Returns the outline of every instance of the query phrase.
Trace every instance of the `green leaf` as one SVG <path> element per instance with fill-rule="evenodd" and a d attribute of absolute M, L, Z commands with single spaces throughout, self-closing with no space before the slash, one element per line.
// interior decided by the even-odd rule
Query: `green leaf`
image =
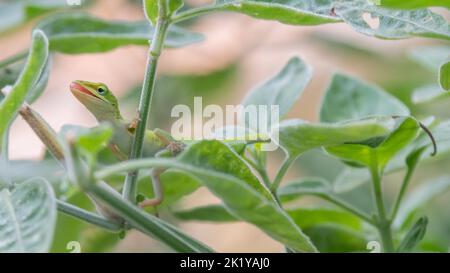
<path fill-rule="evenodd" d="M 131 164 L 138 168 L 146 168 L 158 166 L 163 166 L 175 168 L 184 171 L 197 179 L 215 195 L 222 200 L 223 204 L 230 213 L 239 219 L 253 224 L 270 236 L 295 251 L 302 252 L 315 252 L 316 250 L 309 240 L 280 206 L 276 202 L 268 189 L 254 177 L 246 163 L 226 144 L 214 140 L 212 141 L 201 141 L 191 145 L 175 159 L 144 159 L 133 162 L 127 162 L 98 171 L 95 176 L 100 179 L 109 176 L 111 169 L 115 173 Z"/>
<path fill-rule="evenodd" d="M 412 94 L 412 98 L 411 99 L 413 103 L 417 104 L 430 103 L 443 99 L 450 97 L 450 96 L 449 92 L 445 92 L 440 86 L 433 84 L 432 85 L 428 85 L 415 89 Z"/>
<path fill-rule="evenodd" d="M 269 191 L 262 183 L 256 180 L 248 167 L 241 158 L 236 155 L 229 147 L 218 141 L 202 141 L 190 147 L 177 158 L 177 162 L 183 163 L 187 168 L 186 170 L 199 179 L 202 184 L 206 186 L 209 190 L 223 201 L 224 205 L 229 211 L 233 215 L 242 220 L 252 223 L 274 238 L 293 250 L 301 252 L 313 252 L 316 250 L 309 240 L 278 205 L 274 200 Z"/>
<path fill-rule="evenodd" d="M 15 117 L 19 109 L 22 105 L 30 91 L 32 90 L 39 78 L 45 66 L 48 56 L 48 41 L 44 33 L 37 29 L 33 34 L 32 44 L 29 56 L 26 64 L 19 78 L 14 85 L 11 91 L 0 103 L 0 139 L 3 139 L 3 136 L 7 130 L 11 122 Z"/>
<path fill-rule="evenodd" d="M 69 8 L 65 1 L 57 0 L 14 0 L 10 1 L 3 1 L 0 4 L 0 32 L 2 32 L 10 29 L 24 23 L 29 20 L 38 16 L 57 9 L 65 8 Z"/>
<path fill-rule="evenodd" d="M 170 15 L 174 13 L 183 7 L 184 3 L 184 1 L 182 0 L 168 0 L 168 4 L 169 12 Z"/>
<path fill-rule="evenodd" d="M 68 140 L 73 141 L 80 150 L 81 153 L 88 159 L 90 163 L 96 162 L 98 154 L 106 147 L 111 137 L 112 137 L 113 131 L 110 125 L 106 123 L 102 123 L 98 126 L 93 128 L 89 128 L 73 125 L 64 125 L 58 135 L 58 136 L 62 143 L 64 143 Z"/>
<path fill-rule="evenodd" d="M 174 211 L 174 215 L 179 219 L 187 221 L 198 221 L 221 222 L 231 222 L 238 221 L 238 219 L 227 211 L 228 210 L 221 205 L 210 205 L 206 206 L 198 207 L 192 209 L 179 211 Z"/>
<path fill-rule="evenodd" d="M 203 141 L 198 144 L 195 144 L 180 155 L 178 160 L 186 164 L 209 169 L 212 171 L 227 174 L 232 174 L 236 178 L 244 182 L 271 202 L 275 201 L 274 197 L 266 187 L 259 180 L 251 170 L 243 158 L 230 149 L 230 147 L 219 141 Z"/>
<path fill-rule="evenodd" d="M 56 210 L 55 197 L 51 187 L 44 179 L 32 179 L 16 185 L 13 190 L 3 189 L 0 193 L 0 252 L 48 252 L 52 242 L 56 218 Z"/>
<path fill-rule="evenodd" d="M 317 123 L 310 123 L 300 120 L 288 120 L 281 123 L 279 127 L 279 143 L 285 151 L 290 157 L 295 157 L 309 150 L 316 148 L 340 144 L 350 142 L 357 142 L 372 138 L 386 135 L 390 132 L 394 124 L 394 119 L 387 117 L 375 117 L 365 119 L 331 124 Z"/>
<path fill-rule="evenodd" d="M 446 0 L 410 0 L 406 1 L 402 0 L 380 0 L 379 2 L 381 6 L 384 6 L 392 8 L 411 9 L 423 8 L 430 7 L 438 7 L 438 6 L 450 8 L 450 2 Z"/>
<path fill-rule="evenodd" d="M 447 61 L 447 62 L 441 65 L 439 71 L 439 81 L 441 88 L 447 91 L 450 91 L 450 61 Z"/>
<path fill-rule="evenodd" d="M 329 253 L 341 253 L 345 252 L 366 251 L 367 240 L 365 238 L 364 234 L 351 229 L 347 227 L 336 224 L 329 223 L 327 224 L 315 225 L 305 230 L 305 231 L 317 247 L 320 252 Z"/>
<path fill-rule="evenodd" d="M 395 129 L 385 138 L 379 138 L 370 140 L 366 143 L 363 142 L 354 144 L 347 144 L 332 146 L 325 148 L 328 153 L 343 160 L 361 164 L 369 168 L 373 164 L 377 165 L 378 170 L 383 170 L 388 162 L 400 151 L 414 140 L 417 136 L 420 130 L 420 124 L 413 118 L 408 117 L 406 118 L 401 118 L 396 129 Z"/>
<path fill-rule="evenodd" d="M 45 32 L 49 38 L 51 50 L 69 54 L 104 52 L 112 50 L 118 47 L 129 45 L 148 45 L 154 30 L 147 21 L 130 22 L 118 21 L 107 21 L 84 14 L 80 13 L 71 13 L 69 14 L 61 14 L 50 17 L 39 23 L 37 27 Z M 168 32 L 165 46 L 170 47 L 180 47 L 202 40 L 202 35 L 189 32 L 177 27 L 171 27 Z"/>
<path fill-rule="evenodd" d="M 95 155 L 108 144 L 108 142 L 112 136 L 113 132 L 111 127 L 107 124 L 100 124 L 99 126 L 85 130 L 76 135 L 76 142 L 81 149 L 87 153 L 90 153 Z M 74 131 L 69 131 L 72 132 Z"/>
<path fill-rule="evenodd" d="M 407 166 L 405 163 L 410 153 L 423 147 L 427 147 L 420 159 L 428 161 L 432 159 L 431 155 L 433 150 L 430 139 L 426 134 L 422 133 L 413 143 L 400 152 L 390 161 L 386 167 L 385 173 L 392 173 L 403 169 Z M 370 178 L 370 174 L 367 169 L 346 167 L 338 176 L 334 182 L 334 190 L 337 192 L 344 192 L 349 191 L 367 182 Z M 431 130 L 437 144 L 438 156 L 442 156 L 450 152 L 450 121 L 446 121 L 441 123 Z"/>
<path fill-rule="evenodd" d="M 156 25 L 156 21 L 158 16 L 158 0 L 144 0 L 143 3 L 144 7 L 144 11 L 147 18 L 152 24 L 154 26 Z"/>
<path fill-rule="evenodd" d="M 427 9 L 405 10 L 394 10 L 381 7 L 365 0 L 355 0 L 351 1 L 338 2 L 336 6 L 336 14 L 357 31 L 367 35 L 385 39 L 402 39 L 416 36 L 433 38 L 450 39 L 450 30 L 448 22 L 441 16 Z M 378 21 L 378 25 L 369 25 L 365 17 L 366 15 Z"/>
<path fill-rule="evenodd" d="M 147 18 L 152 24 L 152 25 L 156 26 L 159 11 L 158 8 L 158 0 L 144 0 L 144 8 L 145 14 Z M 170 16 L 169 17 L 181 8 L 182 8 L 184 4 L 183 0 L 166 0 L 164 4 L 166 4 L 167 13 L 166 16 Z"/>
<path fill-rule="evenodd" d="M 363 224 L 361 220 L 357 217 L 347 212 L 339 210 L 323 208 L 296 208 L 298 209 L 288 210 L 288 213 L 298 226 L 304 230 L 311 228 L 318 225 L 329 224 L 334 224 L 343 226 L 357 231 L 362 229 Z"/>
<path fill-rule="evenodd" d="M 394 221 L 393 226 L 396 228 L 402 228 L 407 226 L 412 220 L 416 214 L 419 210 L 424 208 L 428 203 L 434 199 L 450 190 L 450 177 L 444 176 L 436 179 L 436 180 L 427 182 L 417 188 L 405 198 L 400 207 L 396 218 Z"/>
<path fill-rule="evenodd" d="M 303 178 L 302 180 L 289 182 L 286 186 L 280 187 L 277 191 L 277 195 L 283 203 L 295 199 L 300 196 L 305 195 L 327 195 L 331 194 L 332 190 L 331 184 L 327 181 L 321 178 Z"/>
<path fill-rule="evenodd" d="M 285 24 L 298 25 L 315 25 L 338 22 L 341 20 L 333 14 L 333 7 L 334 1 L 330 0 L 306 0 L 302 1 L 290 0 L 216 0 L 216 6 L 218 10 L 223 10 L 243 13 L 259 19 L 271 20 L 275 20 Z"/>
<path fill-rule="evenodd" d="M 409 109 L 403 103 L 380 88 L 376 86 L 366 83 L 356 78 L 341 74 L 335 74 L 326 92 L 321 106 L 320 117 L 320 122 L 337 122 L 361 118 L 374 115 L 393 115 L 406 116 L 410 115 Z"/>
<path fill-rule="evenodd" d="M 272 105 L 277 105 L 279 108 L 279 117 L 275 118 L 281 118 L 286 115 L 301 95 L 312 77 L 312 68 L 304 63 L 301 59 L 294 56 L 278 74 L 249 93 L 249 94 L 244 100 L 242 104 L 246 107 L 253 105 L 257 107 L 266 106 L 269 112 Z M 269 117 L 260 117 L 252 115 L 251 117 L 246 117 L 244 124 L 245 124 L 251 128 L 258 128 L 258 119 L 267 118 L 269 129 L 272 122 Z"/>
<path fill-rule="evenodd" d="M 426 217 L 421 217 L 408 232 L 400 244 L 400 245 L 397 250 L 397 252 L 401 253 L 410 252 L 414 249 L 423 238 L 425 235 L 428 222 L 428 218 Z"/>

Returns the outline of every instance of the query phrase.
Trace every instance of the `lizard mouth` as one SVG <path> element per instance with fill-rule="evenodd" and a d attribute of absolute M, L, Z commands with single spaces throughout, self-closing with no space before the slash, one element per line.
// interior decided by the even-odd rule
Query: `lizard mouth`
<path fill-rule="evenodd" d="M 82 93 L 88 95 L 92 97 L 97 98 L 94 94 L 93 94 L 86 88 L 80 84 L 76 82 L 72 82 L 70 85 L 70 89 L 72 92 L 73 93 Z"/>

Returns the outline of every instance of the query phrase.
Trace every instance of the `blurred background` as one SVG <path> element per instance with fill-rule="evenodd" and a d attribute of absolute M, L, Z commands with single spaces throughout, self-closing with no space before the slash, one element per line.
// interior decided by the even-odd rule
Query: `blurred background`
<path fill-rule="evenodd" d="M 432 61 L 416 53 L 425 47 L 449 45 L 436 40 L 418 38 L 394 41 L 376 39 L 359 34 L 344 24 L 330 24 L 312 27 L 287 26 L 277 22 L 257 20 L 243 15 L 227 13 L 218 13 L 183 23 L 186 28 L 204 34 L 206 38 L 203 42 L 178 49 L 166 49 L 161 58 L 157 91 L 154 97 L 150 126 L 168 129 L 174 120 L 169 117 L 172 106 L 179 104 L 193 105 L 193 96 L 202 96 L 205 104 L 212 103 L 220 105 L 238 104 L 251 89 L 277 73 L 292 56 L 298 56 L 314 68 L 314 76 L 306 91 L 288 116 L 317 122 L 321 98 L 334 72 L 338 71 L 357 76 L 365 81 L 377 84 L 410 106 L 414 115 L 422 119 L 432 114 L 442 120 L 449 118 L 450 96 L 444 97 L 437 102 L 415 104 L 411 98 L 416 89 L 436 82 Z M 69 82 L 78 79 L 105 83 L 121 100 L 121 108 L 127 118 L 133 117 L 136 107 L 145 70 L 147 47 L 127 46 L 106 53 L 74 55 L 54 54 L 49 82 L 45 92 L 33 106 L 55 130 L 59 131 L 64 124 L 96 126 L 95 118 L 69 93 Z M 123 240 L 92 227 L 59 214 L 54 250 L 64 252 L 67 241 L 82 240 L 83 251 L 102 251 L 151 252 L 168 251 L 163 246 L 134 230 Z M 244 223 L 232 223 L 228 224 L 180 222 L 182 229 L 219 251 L 228 252 L 283 252 L 283 246 L 275 242 L 256 228 Z M 0 61 L 28 48 L 30 44 L 31 30 L 40 18 L 19 22 L 14 21 L 15 14 L 2 9 L 0 16 Z M 25 122 L 19 117 L 12 126 L 9 151 L 11 159 L 31 164 L 44 156 L 44 147 Z M 450 240 L 450 216 L 447 211 L 450 204 L 450 194 L 445 194 L 426 208 L 430 218 L 430 231 L 426 234 L 431 248 L 448 247 Z M 98 17 L 110 20 L 140 20 L 144 18 L 141 1 L 119 0 L 96 0 L 81 9 Z M 341 163 L 324 155 L 319 151 L 313 151 L 303 156 L 290 171 L 285 180 L 301 176 L 320 176 L 333 181 L 343 167 Z M 411 187 L 447 173 L 449 161 L 444 157 L 433 163 L 421 165 Z M 203 189 L 183 199 L 178 207 L 187 208 L 218 202 L 210 193 Z M 384 182 L 390 197 L 394 196 L 400 184 L 401 173 L 388 176 Z M 273 153 L 269 157 L 269 174 L 273 176 L 282 159 L 281 154 Z M 360 193 L 367 189 L 363 186 L 347 194 L 346 198 L 364 206 Z M 297 204 L 314 207 L 320 203 L 316 200 L 306 198 Z M 207 4 L 213 1 L 184 0 L 189 7 Z M 76 203 L 86 202 L 82 196 L 76 194 L 70 201 Z M 436 10 L 448 17 L 448 11 Z"/>

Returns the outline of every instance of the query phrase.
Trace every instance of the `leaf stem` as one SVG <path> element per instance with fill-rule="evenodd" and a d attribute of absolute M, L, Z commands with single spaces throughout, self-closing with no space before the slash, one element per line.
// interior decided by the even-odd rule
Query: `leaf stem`
<path fill-rule="evenodd" d="M 329 195 L 317 194 L 316 196 L 321 198 L 334 204 L 351 213 L 365 221 L 370 224 L 375 225 L 374 221 L 364 212 L 343 200 L 337 197 Z"/>
<path fill-rule="evenodd" d="M 408 165 L 407 171 L 403 179 L 401 187 L 399 192 L 397 196 L 396 197 L 394 205 L 392 208 L 390 216 L 390 221 L 393 222 L 395 218 L 396 217 L 402 201 L 408 187 L 413 174 L 419 162 L 419 159 L 424 150 L 425 152 L 425 147 L 423 147 L 415 152 L 412 156 L 412 162 L 408 156 L 407 161 Z M 415 154 L 419 154 L 418 155 L 417 159 L 415 158 Z"/>
<path fill-rule="evenodd" d="M 394 247 L 392 237 L 391 226 L 391 222 L 387 219 L 386 214 L 382 192 L 381 180 L 376 151 L 371 151 L 371 158 L 370 171 L 372 179 L 372 184 L 374 199 L 377 210 L 377 217 L 375 225 L 379 232 L 382 241 L 384 252 L 394 252 Z"/>
<path fill-rule="evenodd" d="M 138 111 L 138 123 L 135 134 L 132 141 L 129 159 L 134 159 L 141 158 L 143 153 L 143 148 L 148 118 L 151 108 L 151 104 L 156 82 L 156 72 L 159 58 L 161 54 L 167 32 L 170 22 L 166 15 L 166 4 L 162 4 L 162 1 L 159 1 L 159 15 L 150 48 L 149 53 L 146 72 L 140 99 Z M 136 194 L 138 171 L 136 170 L 127 174 L 124 185 L 122 194 L 124 198 L 136 204 Z"/>
<path fill-rule="evenodd" d="M 172 17 L 171 22 L 173 23 L 177 23 L 183 21 L 202 15 L 210 13 L 219 11 L 220 10 L 217 6 L 213 5 L 209 6 L 207 6 L 191 9 L 180 13 L 175 16 Z"/>
<path fill-rule="evenodd" d="M 196 252 L 211 252 L 211 249 L 192 238 L 183 234 L 174 227 L 154 216 L 147 213 L 140 208 L 128 201 L 123 199 L 116 191 L 108 186 L 104 183 L 93 184 L 89 187 L 89 191 L 99 200 L 110 208 L 132 226 L 140 230 L 146 234 L 158 239 L 165 243 L 176 251 L 189 253 Z"/>
<path fill-rule="evenodd" d="M 94 213 L 90 212 L 78 207 L 60 200 L 57 200 L 57 209 L 61 212 L 68 215 L 82 220 L 86 222 L 103 228 L 113 232 L 119 232 L 124 228 L 120 225 L 112 222 L 105 218 Z"/>
<path fill-rule="evenodd" d="M 279 169 L 275 178 L 270 188 L 273 193 L 275 194 L 284 177 L 287 172 L 289 168 L 295 160 L 297 158 L 288 156 L 289 157 L 286 157 Z"/>

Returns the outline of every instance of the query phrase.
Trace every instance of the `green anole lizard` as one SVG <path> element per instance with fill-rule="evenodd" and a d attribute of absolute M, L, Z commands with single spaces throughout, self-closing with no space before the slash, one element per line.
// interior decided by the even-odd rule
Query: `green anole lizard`
<path fill-rule="evenodd" d="M 120 112 L 117 98 L 112 93 L 106 85 L 102 83 L 96 83 L 85 81 L 75 81 L 70 84 L 70 89 L 73 95 L 94 115 L 98 122 L 107 122 L 111 124 L 114 132 L 111 140 L 109 146 L 113 153 L 121 160 L 126 160 L 128 156 L 131 145 L 132 138 L 136 127 L 136 121 L 128 122 L 124 120 Z M 179 153 L 182 149 L 182 144 L 173 140 L 169 134 L 159 129 L 155 129 L 154 131 L 146 130 L 143 157 L 152 157 L 169 153 L 173 155 Z M 151 173 L 154 192 L 154 198 L 145 200 L 139 204 L 141 207 L 152 206 L 156 206 L 162 202 L 162 191 L 159 179 L 159 175 L 165 170 L 159 169 L 153 169 Z"/>

